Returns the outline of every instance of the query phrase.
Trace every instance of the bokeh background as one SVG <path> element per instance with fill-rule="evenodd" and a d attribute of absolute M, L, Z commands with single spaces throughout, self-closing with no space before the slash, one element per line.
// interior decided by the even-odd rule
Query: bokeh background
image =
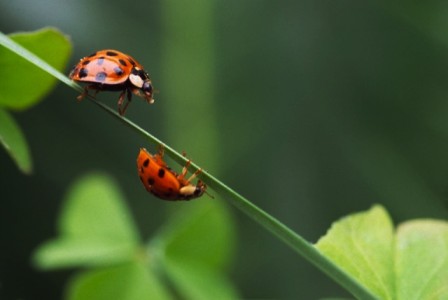
<path fill-rule="evenodd" d="M 74 51 L 66 72 L 83 56 L 100 49 L 114 48 L 130 54 L 146 67 L 159 91 L 154 105 L 150 106 L 135 98 L 126 116 L 179 151 L 186 151 L 195 162 L 312 242 L 324 234 L 334 220 L 352 212 L 367 209 L 374 203 L 385 205 L 396 223 L 413 218 L 448 218 L 448 17 L 448 2 L 427 0 L 424 5 L 414 1 L 334 1 L 312 0 L 290 1 L 96 1 L 16 0 L 0 2 L 0 31 L 7 33 L 33 30 L 46 26 L 57 27 L 72 39 Z M 55 227 L 64 193 L 73 181 L 89 171 L 98 170 L 109 173 L 119 182 L 143 236 L 148 237 L 164 222 L 165 214 L 173 205 L 153 198 L 141 186 L 135 171 L 135 158 L 139 147 L 144 146 L 142 139 L 88 101 L 77 104 L 74 90 L 60 84 L 43 102 L 29 110 L 14 113 L 30 144 L 35 172 L 30 176 L 22 175 L 5 152 L 0 150 L 0 299 L 59 299 L 71 271 L 39 272 L 31 266 L 31 255 L 36 247 L 56 234 Z M 334 295 L 348 296 L 341 288 L 240 212 L 229 206 L 236 223 L 238 242 L 234 263 L 229 275 L 245 298 L 280 298 L 313 299 Z M 99 99 L 115 108 L 117 95 L 104 92 Z"/>

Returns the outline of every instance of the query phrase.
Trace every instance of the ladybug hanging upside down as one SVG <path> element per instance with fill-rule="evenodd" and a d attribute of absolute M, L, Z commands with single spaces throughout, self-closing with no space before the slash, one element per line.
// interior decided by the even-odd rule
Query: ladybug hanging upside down
<path fill-rule="evenodd" d="M 180 200 L 190 200 L 202 196 L 206 191 L 207 186 L 200 180 L 198 180 L 196 185 L 194 185 L 190 182 L 203 171 L 200 169 L 193 173 L 189 178 L 185 178 L 187 173 L 187 169 L 191 162 L 189 159 L 188 161 L 183 169 L 181 175 L 176 173 L 168 167 L 165 161 L 163 160 L 164 150 L 163 146 L 161 146 L 157 154 L 152 155 L 145 149 L 141 147 L 137 160 L 137 168 L 140 179 L 147 191 L 151 193 L 160 199 L 173 201 Z"/>
<path fill-rule="evenodd" d="M 73 68 L 69 75 L 70 79 L 74 81 L 89 84 L 84 87 L 84 92 L 76 98 L 81 100 L 88 95 L 88 90 L 95 90 L 95 95 L 100 91 L 121 91 L 118 101 L 118 113 L 123 116 L 132 98 L 132 93 L 145 99 L 150 104 L 154 103 L 152 82 L 148 74 L 144 70 L 143 66 L 130 56 L 119 51 L 115 50 L 101 50 L 81 59 Z M 126 93 L 127 95 L 127 100 L 124 104 Z"/>

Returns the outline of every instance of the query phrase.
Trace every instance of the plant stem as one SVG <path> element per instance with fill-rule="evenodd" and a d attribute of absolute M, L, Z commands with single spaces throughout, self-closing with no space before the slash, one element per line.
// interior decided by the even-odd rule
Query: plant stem
<path fill-rule="evenodd" d="M 278 220 L 264 211 L 230 188 L 206 171 L 202 171 L 200 175 L 201 179 L 231 203 L 292 248 L 292 249 L 332 278 L 356 297 L 360 299 L 378 299 L 356 280 L 324 256 L 310 243 L 304 239 Z M 78 92 L 83 90 L 79 85 L 70 81 L 67 77 L 21 46 L 13 41 L 7 36 L 0 32 L 0 44 L 49 73 Z M 184 165 L 187 159 L 136 124 L 126 118 L 121 116 L 114 110 L 90 97 L 89 98 L 92 102 L 100 107 L 130 128 L 138 133 L 155 145 L 163 145 L 166 153 L 178 163 Z M 200 168 L 196 164 L 192 163 L 190 167 L 190 171 L 194 171 Z"/>

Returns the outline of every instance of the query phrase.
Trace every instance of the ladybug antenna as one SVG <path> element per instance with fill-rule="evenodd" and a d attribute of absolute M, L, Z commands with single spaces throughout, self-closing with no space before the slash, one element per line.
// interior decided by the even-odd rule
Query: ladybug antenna
<path fill-rule="evenodd" d="M 208 196 L 213 199 L 215 199 L 215 197 L 209 193 L 205 190 L 204 189 L 204 193 Z"/>

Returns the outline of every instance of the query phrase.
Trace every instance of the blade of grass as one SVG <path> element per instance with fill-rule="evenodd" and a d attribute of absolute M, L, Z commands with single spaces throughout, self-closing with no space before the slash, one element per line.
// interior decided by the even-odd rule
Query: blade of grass
<path fill-rule="evenodd" d="M 309 242 L 304 239 L 278 220 L 261 209 L 213 176 L 204 170 L 200 175 L 201 179 L 231 203 L 292 248 L 296 252 L 317 267 L 359 299 L 376 299 L 378 298 L 352 277 L 324 256 Z M 57 78 L 67 85 L 79 92 L 83 91 L 82 87 L 71 81 L 64 75 L 16 43 L 0 32 L 0 44 L 41 68 Z M 91 101 L 145 138 L 154 145 L 163 145 L 165 148 L 165 153 L 181 165 L 185 165 L 187 159 L 157 138 L 152 135 L 136 124 L 124 117 L 122 117 L 114 110 L 91 97 L 88 97 Z M 190 171 L 194 171 L 200 168 L 196 164 L 192 163 L 190 167 Z"/>

